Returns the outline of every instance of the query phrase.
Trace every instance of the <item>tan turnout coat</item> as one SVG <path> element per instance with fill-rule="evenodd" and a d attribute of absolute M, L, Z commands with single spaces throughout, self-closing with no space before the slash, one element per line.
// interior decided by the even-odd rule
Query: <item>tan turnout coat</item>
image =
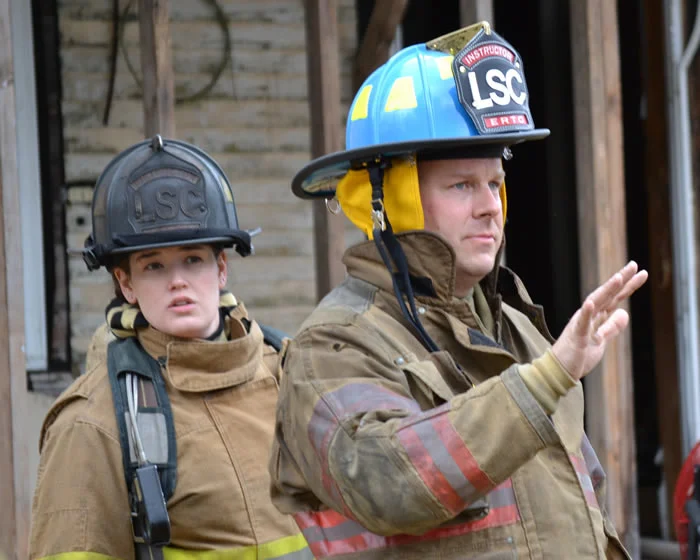
<path fill-rule="evenodd" d="M 323 300 L 299 331 L 285 354 L 278 417 L 276 449 L 271 462 L 274 502 L 283 511 L 294 514 L 317 558 L 368 559 L 582 559 L 627 557 L 603 508 L 605 476 L 583 429 L 584 401 L 580 382 L 561 401 L 550 419 L 522 381 L 517 367 L 542 355 L 551 343 L 541 308 L 532 304 L 520 280 L 506 269 L 490 274 L 478 288 L 488 296 L 496 326 L 494 339 L 482 331 L 465 300 L 454 298 L 454 252 L 438 237 L 425 231 L 398 234 L 419 289 L 418 312 L 425 327 L 442 351 L 430 354 L 408 328 L 393 293 L 391 279 L 372 241 L 353 247 L 344 255 L 349 277 Z"/>
<path fill-rule="evenodd" d="M 161 370 L 171 403 L 175 423 L 177 454 L 177 487 L 167 505 L 172 527 L 171 545 L 165 549 L 165 558 L 183 560 L 209 559 L 226 560 L 271 559 L 308 560 L 312 557 L 292 517 L 279 513 L 270 501 L 267 465 L 273 435 L 275 407 L 278 392 L 276 351 L 263 343 L 263 335 L 257 324 L 251 321 L 249 333 L 241 321 L 248 318 L 242 305 L 237 306 L 229 320 L 234 340 L 222 342 L 176 340 L 151 328 L 137 331 L 140 344 L 153 358 L 165 358 Z M 134 558 L 131 520 L 117 425 L 103 347 L 99 341 L 91 351 L 89 371 L 74 382 L 54 404 L 45 421 L 41 437 L 41 461 L 34 503 L 30 558 L 58 560 L 130 560 Z"/>

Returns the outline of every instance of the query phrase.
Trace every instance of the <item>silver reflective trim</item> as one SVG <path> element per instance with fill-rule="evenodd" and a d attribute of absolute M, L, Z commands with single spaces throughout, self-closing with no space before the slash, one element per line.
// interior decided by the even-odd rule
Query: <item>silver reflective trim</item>
<path fill-rule="evenodd" d="M 324 528 L 318 525 L 306 528 L 302 531 L 308 543 L 312 543 L 326 541 L 330 542 L 334 541 L 345 540 L 356 536 L 368 532 L 365 528 L 355 521 L 348 520 L 335 526 Z"/>
<path fill-rule="evenodd" d="M 158 464 L 163 464 L 168 462 L 168 440 L 165 416 L 161 413 L 151 412 L 137 412 L 137 423 L 144 451 L 148 461 Z M 129 441 L 130 458 L 131 462 L 137 462 L 133 444 L 131 430 L 127 430 Z M 131 424 L 131 419 L 128 413 L 125 413 L 127 426 Z"/>
<path fill-rule="evenodd" d="M 316 560 L 309 548 L 305 546 L 305 548 L 297 551 L 284 554 L 280 556 L 271 557 L 266 560 Z"/>

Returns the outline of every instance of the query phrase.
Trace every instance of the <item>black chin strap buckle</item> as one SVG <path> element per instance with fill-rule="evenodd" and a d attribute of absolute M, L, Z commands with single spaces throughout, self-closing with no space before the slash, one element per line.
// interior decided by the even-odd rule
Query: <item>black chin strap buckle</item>
<path fill-rule="evenodd" d="M 386 224 L 384 204 L 382 199 L 372 199 L 372 211 L 371 211 L 373 226 L 373 230 L 375 234 L 383 232 L 386 230 Z"/>
<path fill-rule="evenodd" d="M 372 199 L 371 203 L 372 209 L 371 213 L 372 215 L 373 229 L 375 236 L 379 233 L 386 231 L 387 227 L 387 222 L 383 200 L 384 196 L 383 187 L 384 176 L 385 170 L 391 166 L 391 160 L 378 156 L 372 161 L 367 162 L 363 164 L 367 169 L 372 189 Z"/>

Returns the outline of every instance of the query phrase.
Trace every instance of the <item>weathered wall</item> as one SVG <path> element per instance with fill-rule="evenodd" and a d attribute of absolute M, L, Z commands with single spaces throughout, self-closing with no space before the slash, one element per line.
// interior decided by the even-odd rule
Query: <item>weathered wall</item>
<path fill-rule="evenodd" d="M 200 145 L 222 165 L 233 185 L 241 226 L 245 228 L 263 227 L 263 234 L 255 238 L 256 255 L 247 259 L 231 256 L 230 286 L 259 320 L 292 333 L 313 306 L 315 294 L 311 205 L 292 196 L 289 186 L 292 175 L 309 160 L 310 149 L 303 0 L 218 0 L 228 20 L 232 45 L 230 59 L 212 92 L 198 101 L 176 105 L 177 138 Z M 135 0 L 125 23 L 118 62 L 111 115 L 106 127 L 102 122 L 109 82 L 109 45 L 112 31 L 111 0 L 59 0 L 66 180 L 94 179 L 115 153 L 142 138 L 142 109 L 139 87 L 127 67 L 125 55 L 139 69 L 138 28 Z M 205 86 L 224 55 L 224 35 L 210 3 L 202 0 L 170 0 L 173 59 L 177 95 L 189 95 Z M 111 281 L 104 271 L 89 273 L 78 256 L 70 259 L 70 289 L 73 356 L 76 370 L 82 363 L 91 333 L 103 319 L 103 310 L 111 292 Z M 354 0 L 339 0 L 341 78 L 345 107 L 350 97 L 350 62 L 356 43 Z M 68 247 L 80 248 L 90 230 L 90 188 L 71 188 L 67 210 Z"/>

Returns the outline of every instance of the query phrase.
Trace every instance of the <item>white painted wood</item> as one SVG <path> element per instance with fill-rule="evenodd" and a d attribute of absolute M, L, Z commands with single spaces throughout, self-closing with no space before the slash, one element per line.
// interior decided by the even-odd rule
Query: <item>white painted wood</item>
<path fill-rule="evenodd" d="M 16 133 L 20 202 L 20 212 L 23 260 L 25 324 L 25 357 L 27 370 L 46 370 L 48 365 L 47 323 L 46 311 L 43 230 L 42 225 L 41 184 L 39 161 L 39 142 L 38 138 L 31 3 L 24 0 L 11 0 L 12 41 L 14 57 L 16 98 Z"/>

